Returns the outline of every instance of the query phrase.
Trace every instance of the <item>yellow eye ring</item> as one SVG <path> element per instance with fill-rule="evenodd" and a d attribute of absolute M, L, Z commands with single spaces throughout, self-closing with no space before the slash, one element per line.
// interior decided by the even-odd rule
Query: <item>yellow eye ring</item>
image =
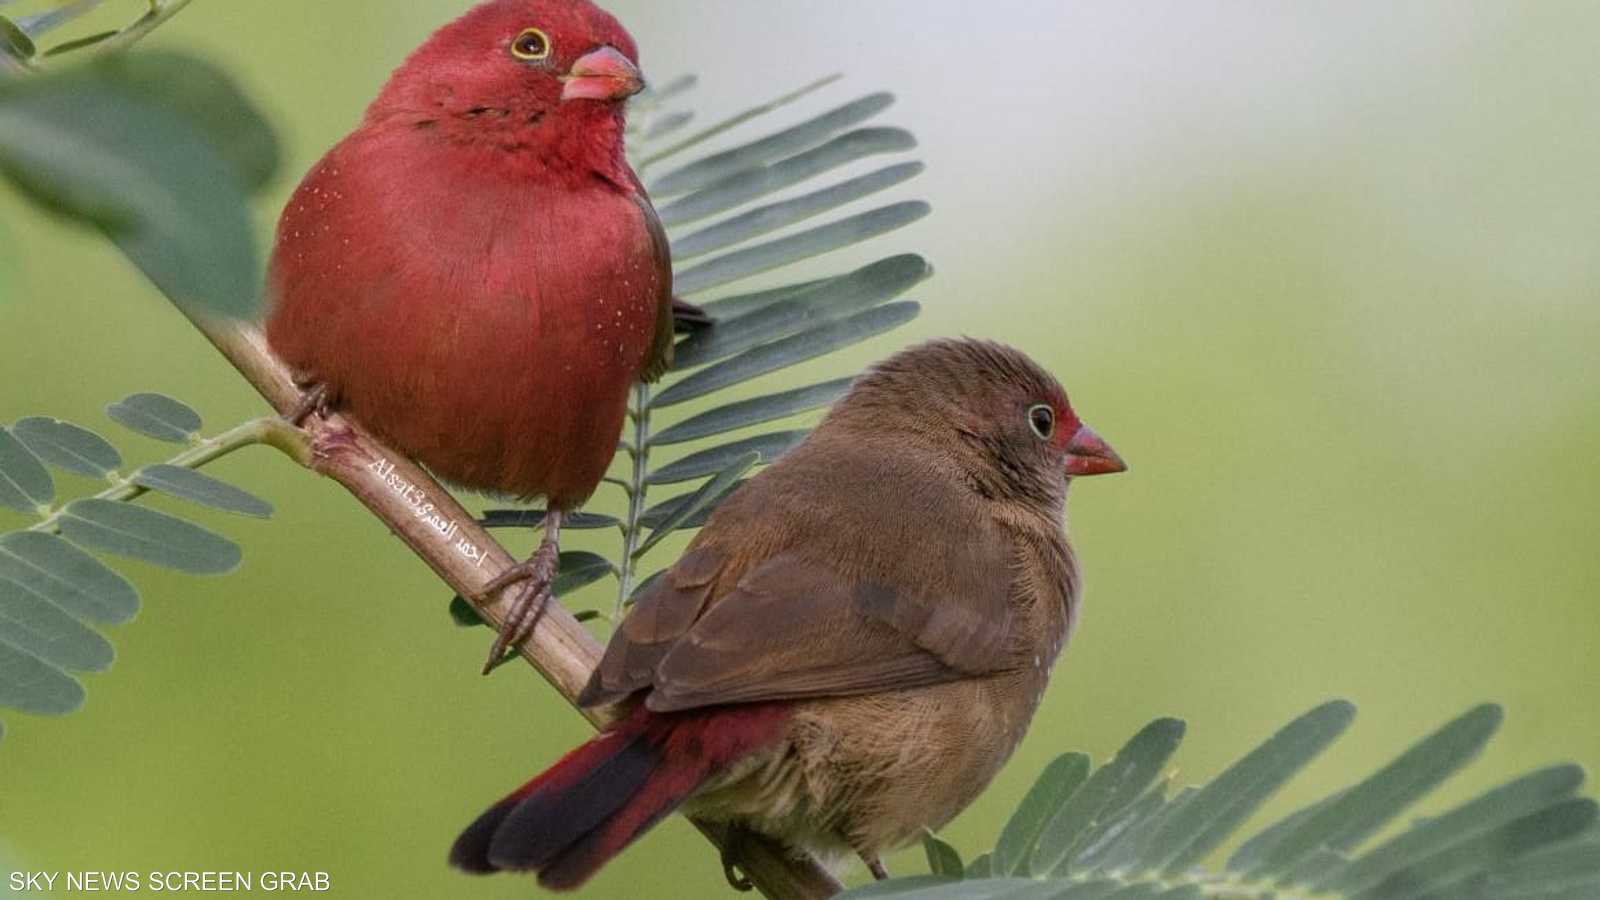
<path fill-rule="evenodd" d="M 521 32 L 511 43 L 510 48 L 512 55 L 519 59 L 529 61 L 540 61 L 549 57 L 553 49 L 552 45 L 546 33 L 537 28 L 528 28 Z"/>

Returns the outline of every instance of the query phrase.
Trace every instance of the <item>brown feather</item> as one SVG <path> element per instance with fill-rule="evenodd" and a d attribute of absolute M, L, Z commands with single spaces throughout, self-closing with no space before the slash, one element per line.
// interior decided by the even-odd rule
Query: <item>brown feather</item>
<path fill-rule="evenodd" d="M 866 374 L 806 441 L 724 500 L 677 564 L 645 591 L 614 635 L 581 700 L 589 704 L 629 699 L 656 714 L 739 709 L 760 701 L 792 704 L 785 739 L 709 780 L 687 802 L 692 814 L 747 824 L 795 845 L 822 852 L 890 850 L 947 821 L 981 791 L 1020 741 L 1075 619 L 1079 579 L 1076 561 L 1063 532 L 1068 438 L 1080 426 L 1056 381 L 1017 351 L 980 341 L 939 341 L 902 353 Z M 1030 432 L 1028 411 L 1041 402 L 1055 409 L 1066 434 L 1045 436 Z"/>

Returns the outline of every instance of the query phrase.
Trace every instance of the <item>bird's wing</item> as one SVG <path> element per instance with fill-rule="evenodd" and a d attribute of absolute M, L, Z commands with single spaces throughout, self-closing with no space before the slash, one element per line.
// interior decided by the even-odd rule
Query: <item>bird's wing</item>
<path fill-rule="evenodd" d="M 675 333 L 674 299 L 672 291 L 672 269 L 669 240 L 657 214 L 643 188 L 636 180 L 636 188 L 631 194 L 640 211 L 652 243 L 658 278 L 657 313 L 652 344 L 640 377 L 647 381 L 655 381 L 671 367 Z"/>
<path fill-rule="evenodd" d="M 711 597 L 727 561 L 711 548 L 693 551 L 646 591 L 614 637 L 580 703 L 608 702 L 647 688 L 649 708 L 666 711 L 729 703 L 857 694 L 942 683 L 1015 666 L 1010 547 L 997 535 L 952 545 L 953 554 L 936 587 L 898 587 L 876 581 L 844 578 L 826 566 L 792 553 L 782 553 L 754 566 L 722 597 Z"/>

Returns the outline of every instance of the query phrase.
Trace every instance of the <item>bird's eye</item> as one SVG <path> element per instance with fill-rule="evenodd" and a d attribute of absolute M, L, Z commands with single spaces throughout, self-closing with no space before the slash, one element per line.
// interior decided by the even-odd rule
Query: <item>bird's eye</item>
<path fill-rule="evenodd" d="M 547 58 L 552 51 L 552 46 L 548 37 L 542 30 L 535 28 L 530 28 L 521 32 L 512 42 L 511 49 L 512 54 L 519 59 L 530 61 L 538 61 Z"/>
<path fill-rule="evenodd" d="M 1047 404 L 1038 404 L 1029 408 L 1028 413 L 1029 426 L 1040 439 L 1049 440 L 1053 435 L 1055 427 L 1055 410 Z"/>

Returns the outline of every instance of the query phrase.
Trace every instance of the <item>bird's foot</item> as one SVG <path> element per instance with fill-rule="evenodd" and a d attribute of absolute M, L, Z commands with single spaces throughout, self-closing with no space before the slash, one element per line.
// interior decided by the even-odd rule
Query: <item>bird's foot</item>
<path fill-rule="evenodd" d="M 888 880 L 890 876 L 886 868 L 879 858 L 875 853 L 870 853 L 862 852 L 860 856 L 875 880 L 880 881 Z"/>
<path fill-rule="evenodd" d="M 505 570 L 486 586 L 483 593 L 485 598 L 491 598 L 502 590 L 514 584 L 521 585 L 486 661 L 483 671 L 486 675 L 500 664 L 508 650 L 513 650 L 531 634 L 552 597 L 551 588 L 559 567 L 559 540 L 562 511 L 553 509 L 546 513 L 543 538 L 538 548 L 528 560 Z"/>
<path fill-rule="evenodd" d="M 740 892 L 748 892 L 754 889 L 754 883 L 739 867 L 738 859 L 744 846 L 749 841 L 750 831 L 741 824 L 729 824 L 724 833 L 724 839 L 721 851 L 721 862 L 726 880 L 733 889 Z"/>
<path fill-rule="evenodd" d="M 314 381 L 304 381 L 296 379 L 295 384 L 303 393 L 294 407 L 284 414 L 283 418 L 290 424 L 299 427 L 313 412 L 325 420 L 331 417 L 334 402 L 333 393 L 326 383 Z"/>

